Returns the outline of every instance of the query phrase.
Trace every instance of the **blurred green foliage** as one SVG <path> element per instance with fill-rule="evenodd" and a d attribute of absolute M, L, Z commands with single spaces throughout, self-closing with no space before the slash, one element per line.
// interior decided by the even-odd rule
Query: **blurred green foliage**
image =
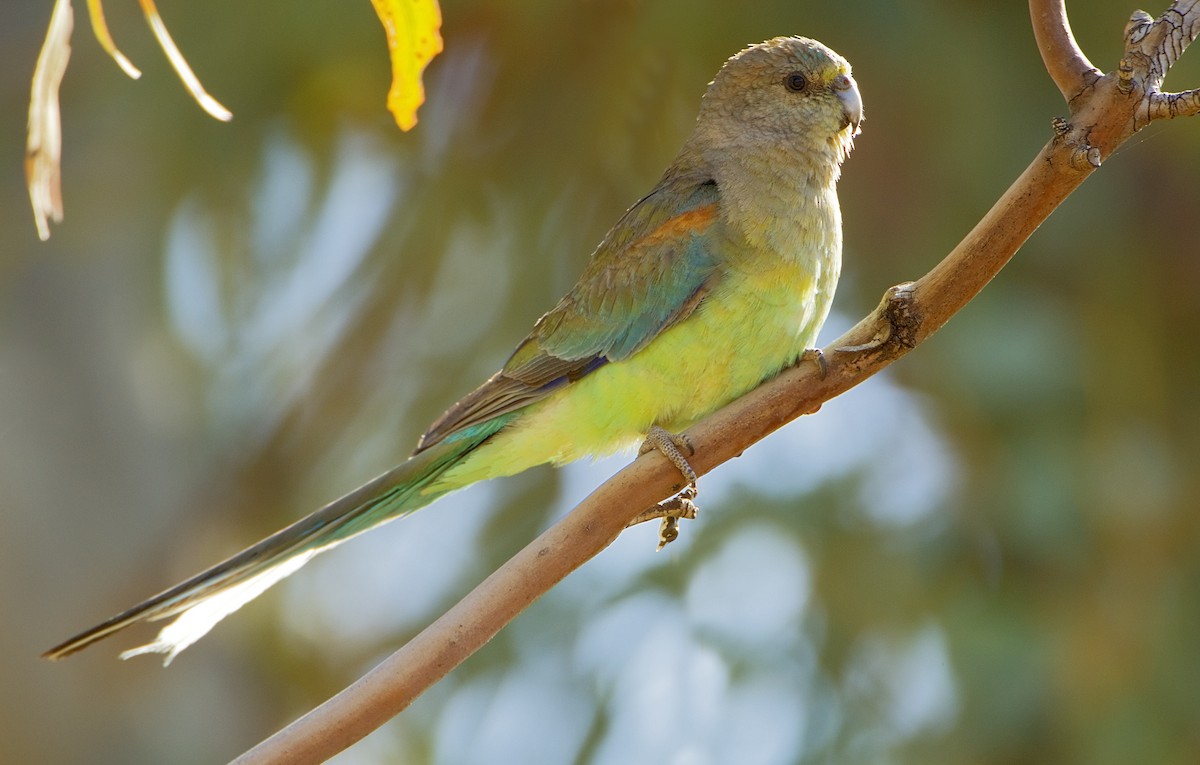
<path fill-rule="evenodd" d="M 66 222 L 38 244 L 20 170 L 28 86 L 51 3 L 10 0 L 0 8 L 0 217 L 0 607 L 9 618 L 1 636 L 0 733 L 12 762 L 208 762 L 228 759 L 327 696 L 419 629 L 622 462 L 540 471 L 465 492 L 333 553 L 220 627 L 165 671 L 152 661 L 116 662 L 124 636 L 58 666 L 35 659 L 48 645 L 249 543 L 395 463 L 434 416 L 496 368 L 538 315 L 568 287 L 607 226 L 653 182 L 688 130 L 705 83 L 740 46 L 783 33 L 818 37 L 854 62 L 868 118 L 842 182 L 847 264 L 832 323 L 841 327 L 870 309 L 887 286 L 922 274 L 967 231 L 1038 150 L 1063 104 L 1042 69 L 1022 2 L 575 2 L 443 3 L 446 51 L 427 71 L 428 100 L 416 131 L 402 136 L 383 107 L 389 75 L 384 39 L 369 3 L 160 3 L 167 24 L 207 88 L 236 114 L 228 126 L 209 119 L 184 94 L 131 4 L 105 4 L 114 36 L 146 76 L 132 83 L 101 53 L 80 16 L 63 91 Z M 1063 205 L 984 293 L 913 356 L 702 481 L 702 517 L 656 557 L 650 528 L 627 533 L 406 712 L 337 762 L 973 763 L 1192 763 L 1200 759 L 1200 338 L 1200 260 L 1191 221 L 1200 204 L 1200 125 L 1184 120 L 1145 130 Z M 1130 4 L 1071 3 L 1076 36 L 1098 67 L 1113 68 Z M 1187 55 L 1167 85 L 1200 86 L 1200 55 Z"/>

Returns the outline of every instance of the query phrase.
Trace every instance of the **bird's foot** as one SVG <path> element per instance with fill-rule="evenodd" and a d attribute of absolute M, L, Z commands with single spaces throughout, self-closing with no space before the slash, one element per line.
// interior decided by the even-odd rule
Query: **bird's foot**
<path fill-rule="evenodd" d="M 698 507 L 693 501 L 698 491 L 694 485 L 689 485 L 678 494 L 653 506 L 636 516 L 626 526 L 632 526 L 652 520 L 660 519 L 659 540 L 656 550 L 660 550 L 678 537 L 678 520 L 683 519 L 694 520 L 698 513 Z"/>
<path fill-rule="evenodd" d="M 684 455 L 685 450 L 689 456 L 696 452 L 686 435 L 672 433 L 657 425 L 652 425 L 646 439 L 639 449 L 639 456 L 654 450 L 658 451 L 679 470 L 686 483 L 679 493 L 636 516 L 627 526 L 631 526 L 655 519 L 661 519 L 658 551 L 678 537 L 678 519 L 695 519 L 698 509 L 694 502 L 698 492 L 697 482 L 698 477 Z"/>
<path fill-rule="evenodd" d="M 641 445 L 638 452 L 639 456 L 656 450 L 663 454 L 681 473 L 688 483 L 694 486 L 698 477 L 684 456 L 684 450 L 690 456 L 695 454 L 695 449 L 687 435 L 673 433 L 657 425 L 652 425 L 648 430 L 646 439 Z"/>

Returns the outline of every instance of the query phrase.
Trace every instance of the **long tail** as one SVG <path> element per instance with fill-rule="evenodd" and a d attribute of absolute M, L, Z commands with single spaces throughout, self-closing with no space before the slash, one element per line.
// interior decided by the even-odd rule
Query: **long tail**
<path fill-rule="evenodd" d="M 121 653 L 122 658 L 153 652 L 166 654 L 164 664 L 208 632 L 216 623 L 298 569 L 317 554 L 375 526 L 423 507 L 457 486 L 429 489 L 438 477 L 495 433 L 507 418 L 498 418 L 434 445 L 350 493 L 199 574 L 67 640 L 42 654 L 46 659 L 62 659 L 134 623 L 179 617 L 161 631 L 153 643 Z"/>

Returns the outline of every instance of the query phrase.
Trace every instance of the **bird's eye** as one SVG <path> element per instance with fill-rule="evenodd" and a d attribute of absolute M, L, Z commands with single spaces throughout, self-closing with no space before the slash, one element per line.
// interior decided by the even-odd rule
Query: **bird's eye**
<path fill-rule="evenodd" d="M 791 91 L 799 93 L 805 92 L 809 86 L 809 80 L 801 73 L 795 72 L 786 76 L 784 82 L 785 86 Z"/>

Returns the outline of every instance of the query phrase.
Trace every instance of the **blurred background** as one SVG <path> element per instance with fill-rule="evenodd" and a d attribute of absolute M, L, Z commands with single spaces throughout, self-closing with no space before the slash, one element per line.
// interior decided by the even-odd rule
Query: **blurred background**
<path fill-rule="evenodd" d="M 872 308 L 888 285 L 922 275 L 966 232 L 1034 156 L 1064 108 L 1036 53 L 1024 1 L 565 2 L 443 2 L 445 51 L 426 71 L 428 101 L 412 134 L 400 134 L 383 106 L 390 76 L 383 34 L 369 2 L 160 2 L 172 34 L 209 91 L 236 114 L 228 125 L 202 114 L 171 72 L 132 2 L 105 4 L 115 41 L 146 74 L 132 82 L 98 48 L 79 2 L 71 63 L 63 84 L 65 222 L 38 243 L 21 171 L 29 81 L 51 12 L 51 0 L 6 0 L 0 7 L 0 600 L 0 738 L 11 762 L 206 763 L 228 760 L 338 690 L 398 646 L 629 459 L 537 471 L 468 490 L 330 553 L 226 622 L 165 670 L 152 658 L 118 662 L 116 652 L 150 639 L 153 629 L 121 635 L 61 664 L 37 659 L 47 647 L 208 565 L 393 466 L 437 414 L 497 368 L 539 315 L 568 288 L 607 227 L 655 181 L 690 128 L 705 82 L 741 46 L 783 33 L 818 37 L 854 63 L 868 118 L 840 186 L 846 227 L 845 273 L 824 343 Z M 1200 754 L 1200 270 L 1193 220 L 1200 205 L 1200 123 L 1185 120 L 1146 129 L 1066 202 L 980 297 L 912 356 L 702 479 L 702 517 L 657 555 L 651 525 L 628 532 L 401 715 L 335 761 L 341 763 L 1196 763 Z M 1075 34 L 1098 67 L 1115 67 L 1128 1 L 1072 3 Z M 1167 83 L 1177 89 L 1200 85 L 1200 51 L 1190 53 Z"/>

